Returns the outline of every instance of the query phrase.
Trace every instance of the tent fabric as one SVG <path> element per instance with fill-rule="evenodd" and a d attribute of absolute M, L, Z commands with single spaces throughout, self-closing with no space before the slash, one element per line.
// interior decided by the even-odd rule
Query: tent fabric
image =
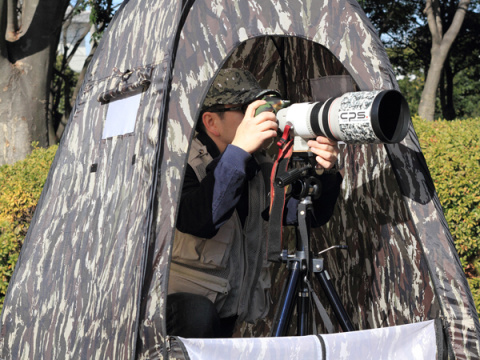
<path fill-rule="evenodd" d="M 124 2 L 103 38 L 87 74 L 40 199 L 10 284 L 1 317 L 1 353 L 2 358 L 75 358 L 154 359 L 167 357 L 165 314 L 166 289 L 177 208 L 189 147 L 200 106 L 216 73 L 224 66 L 242 67 L 251 71 L 265 88 L 278 88 L 284 97 L 294 101 L 308 101 L 316 98 L 315 79 L 330 76 L 350 76 L 357 90 L 398 88 L 382 43 L 357 3 L 352 0 L 306 2 L 301 0 L 187 1 L 132 0 Z M 324 261 L 349 316 L 357 330 L 381 328 L 441 318 L 451 356 L 459 359 L 480 358 L 480 327 L 474 304 L 414 131 L 411 127 L 406 139 L 398 145 L 343 146 L 341 157 L 346 173 L 334 215 L 327 225 L 312 232 L 312 250 L 316 252 L 338 243 L 349 245 L 346 252 L 327 252 Z M 101 140 L 109 104 L 98 100 L 99 95 L 115 93 L 115 88 L 133 88 L 147 68 L 151 75 L 151 85 L 142 93 L 133 132 Z M 271 330 L 281 288 L 286 275 L 284 266 L 273 264 L 272 310 L 266 319 L 253 324 L 238 324 L 235 336 L 267 336 Z M 325 332 L 320 322 L 318 332 Z"/>
<path fill-rule="evenodd" d="M 251 8 L 240 8 L 227 2 L 219 3 L 215 18 L 208 2 L 195 1 L 180 38 L 170 103 L 186 104 L 169 116 L 169 123 L 188 130 L 183 137 L 166 136 L 165 152 L 176 153 L 180 147 L 187 147 L 192 134 L 188 129 L 196 119 L 196 105 L 202 102 L 203 93 L 199 91 L 213 75 L 201 76 L 223 66 L 240 66 L 249 69 L 260 79 L 264 87 L 280 89 L 286 97 L 296 101 L 309 100 L 298 96 L 306 87 L 307 79 L 333 74 L 344 73 L 344 69 L 338 70 L 338 63 L 324 56 L 317 63 L 308 55 L 331 52 L 362 90 L 396 87 L 394 76 L 381 43 L 355 3 L 325 4 L 312 10 L 305 4 L 289 1 L 287 9 L 262 7 L 262 13 L 270 14 L 268 18 L 262 17 Z M 390 161 L 389 147 L 380 146 L 349 146 L 343 151 L 347 172 L 344 184 L 343 197 L 339 202 L 338 211 L 325 229 L 314 234 L 318 239 L 316 247 L 321 249 L 341 241 L 338 234 L 343 233 L 351 251 L 341 259 L 328 255 L 329 272 L 333 273 L 348 310 L 360 328 L 390 326 L 415 320 L 443 316 L 442 309 L 430 276 L 430 268 L 437 269 L 425 259 L 423 244 L 416 232 L 415 218 L 406 202 L 410 193 L 403 193 L 396 180 L 396 174 Z M 303 31 L 294 27 L 300 24 L 289 19 L 287 14 L 307 14 L 309 24 L 322 24 L 321 19 L 329 19 L 326 28 L 313 27 L 306 30 L 304 37 L 329 49 L 324 51 L 298 38 L 283 40 L 284 54 L 276 55 L 279 45 L 272 42 L 273 33 L 285 36 Z M 412 172 L 412 179 L 404 180 L 408 183 L 420 179 L 432 186 L 426 167 L 419 164 L 417 169 L 411 169 L 411 163 L 404 145 L 402 156 L 406 157 L 399 172 Z M 246 325 L 239 333 L 252 336 L 267 335 L 272 325 L 271 317 L 253 326 Z M 468 308 L 455 310 L 464 313 L 466 322 L 470 322 L 471 340 L 477 339 L 474 319 Z M 242 15 L 233 21 L 228 20 L 229 6 Z M 279 64 L 284 60 L 291 74 L 285 75 Z M 456 272 L 460 271 L 455 254 L 447 254 L 457 268 Z M 183 161 L 178 159 L 176 173 L 182 174 Z M 327 72 L 323 62 L 328 61 L 331 69 L 337 67 L 334 73 Z M 412 128 L 406 142 L 416 143 Z M 414 189 L 428 199 L 424 186 Z M 195 62 L 198 72 L 189 72 L 190 62 Z M 203 29 L 207 37 L 196 38 L 198 29 Z M 277 23 L 288 24 L 286 28 L 275 29 Z M 447 331 L 457 332 L 455 324 L 451 324 Z M 269 37 L 255 37 L 256 34 L 267 32 Z M 224 64 L 215 60 L 221 56 L 227 59 Z M 160 190 L 158 202 L 162 203 L 168 196 L 162 197 Z M 296 61 L 310 65 L 305 67 L 295 65 Z M 271 14 L 286 16 L 280 21 Z M 441 228 L 438 223 L 432 222 L 432 228 Z M 356 48 L 363 56 L 354 57 Z M 199 52 L 195 49 L 212 49 L 216 50 Z M 432 216 L 437 217 L 438 209 L 433 209 Z M 332 37 L 346 41 L 332 42 Z M 355 17 L 359 22 L 347 22 Z M 278 278 L 282 279 L 286 276 L 280 272 Z M 173 164 L 175 156 L 168 156 Z M 448 296 L 441 301 L 450 301 Z M 166 189 L 171 190 L 171 182 Z M 464 344 L 465 338 L 458 341 Z M 347 23 L 351 28 L 345 29 Z"/>
<path fill-rule="evenodd" d="M 27 236 L 6 297 L 1 320 L 3 344 L 0 359 L 85 359 L 92 358 L 130 359 L 135 351 L 137 326 L 150 219 L 153 200 L 155 166 L 160 122 L 168 82 L 166 68 L 169 63 L 176 27 L 181 15 L 181 3 L 168 1 L 145 1 L 142 5 L 126 2 L 118 13 L 95 54 L 55 158 Z M 99 95 L 117 88 L 126 70 L 140 71 L 152 66 L 151 85 L 143 94 L 137 116 L 134 133 L 101 140 L 108 105 L 97 101 Z M 134 83 L 137 79 L 133 76 L 126 81 Z"/>
<path fill-rule="evenodd" d="M 283 360 L 304 359 L 333 360 L 385 360 L 396 359 L 429 360 L 441 359 L 437 354 L 437 348 L 435 324 L 434 320 L 398 326 L 336 334 L 273 338 L 269 337 L 248 339 L 249 338 L 227 339 L 188 339 L 179 337 L 190 360 L 200 360 L 204 359 L 215 360 L 234 359 L 238 360 L 245 359 Z"/>
<path fill-rule="evenodd" d="M 456 251 L 453 239 L 450 233 L 439 201 L 416 135 L 411 134 L 403 144 L 388 146 L 389 154 L 398 182 L 411 215 L 411 221 L 415 227 L 416 236 L 420 239 L 420 245 L 431 275 L 436 296 L 442 309 L 441 316 L 448 331 L 451 341 L 449 342 L 450 352 L 457 354 L 459 346 L 472 351 L 466 349 L 465 356 L 480 357 L 480 327 L 476 310 L 464 272 Z M 410 168 L 409 176 L 405 171 Z"/>

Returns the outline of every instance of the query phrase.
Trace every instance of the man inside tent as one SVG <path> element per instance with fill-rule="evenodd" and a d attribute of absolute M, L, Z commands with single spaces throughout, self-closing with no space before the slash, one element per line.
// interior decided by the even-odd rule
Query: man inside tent
<path fill-rule="evenodd" d="M 277 136 L 277 122 L 274 112 L 262 112 L 255 117 L 255 110 L 266 101 L 259 99 L 268 94 L 280 95 L 276 91 L 263 89 L 250 72 L 238 69 L 223 69 L 219 73 L 206 96 L 197 128 L 197 134 L 192 143 L 179 208 L 176 233 L 172 253 L 167 302 L 167 334 L 192 338 L 231 337 L 236 321 L 254 321 L 263 317 L 267 314 L 271 300 L 269 296 L 270 281 L 269 266 L 265 258 L 265 243 L 268 222 L 262 216 L 268 205 L 262 165 L 272 161 L 264 154 L 263 145 Z M 333 169 L 337 161 L 338 148 L 335 142 L 323 137 L 308 141 L 312 153 L 316 155 L 317 167 L 325 169 L 325 174 L 321 176 L 323 192 L 320 198 L 314 205 L 316 223 L 321 225 L 331 217 L 343 176 Z M 286 223 L 296 223 L 296 200 L 291 199 L 285 208 Z"/>

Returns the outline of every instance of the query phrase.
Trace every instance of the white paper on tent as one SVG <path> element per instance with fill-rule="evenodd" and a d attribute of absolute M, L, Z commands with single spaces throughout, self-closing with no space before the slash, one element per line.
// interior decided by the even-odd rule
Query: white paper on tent
<path fill-rule="evenodd" d="M 142 93 L 119 100 L 115 101 L 109 103 L 105 122 L 102 137 L 103 140 L 111 137 L 128 134 L 134 132 L 137 115 L 140 103 Z"/>

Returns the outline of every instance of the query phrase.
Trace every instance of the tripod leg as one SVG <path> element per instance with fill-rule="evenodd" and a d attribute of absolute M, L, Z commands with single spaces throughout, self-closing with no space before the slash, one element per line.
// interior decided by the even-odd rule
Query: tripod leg
<path fill-rule="evenodd" d="M 342 328 L 344 332 L 353 331 L 355 330 L 338 295 L 330 280 L 328 274 L 325 270 L 320 272 L 314 272 L 321 285 L 327 297 Z"/>
<path fill-rule="evenodd" d="M 297 336 L 302 336 L 307 335 L 308 327 L 308 318 L 310 306 L 309 301 L 309 289 L 303 280 L 301 282 L 301 289 L 299 289 L 299 294 L 297 304 Z"/>
<path fill-rule="evenodd" d="M 286 289 L 285 294 L 280 312 L 279 319 L 273 332 L 273 336 L 276 337 L 285 336 L 287 333 L 287 329 L 292 311 L 293 301 L 294 297 L 296 294 L 297 285 L 300 273 L 300 265 L 298 261 L 292 262 L 292 264 Z"/>

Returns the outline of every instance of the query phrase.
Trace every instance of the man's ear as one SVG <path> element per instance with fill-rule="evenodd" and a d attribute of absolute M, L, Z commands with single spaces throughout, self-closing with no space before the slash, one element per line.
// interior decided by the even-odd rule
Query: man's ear
<path fill-rule="evenodd" d="M 204 112 L 201 119 L 207 132 L 211 133 L 212 135 L 219 136 L 220 134 L 218 127 L 219 116 L 217 114 L 210 112 Z"/>

